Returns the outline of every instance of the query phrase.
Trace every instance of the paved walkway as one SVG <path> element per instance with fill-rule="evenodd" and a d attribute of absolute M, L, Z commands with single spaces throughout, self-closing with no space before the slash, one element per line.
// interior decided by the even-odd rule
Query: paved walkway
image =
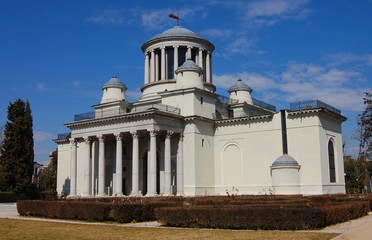
<path fill-rule="evenodd" d="M 372 212 L 369 212 L 369 215 L 358 219 L 352 220 L 347 222 L 329 226 L 321 230 L 315 231 L 313 232 L 328 233 L 338 233 L 342 234 L 334 238 L 338 240 L 361 240 L 372 239 Z M 107 225 L 125 227 L 147 227 L 154 228 L 161 227 L 160 223 L 154 222 L 135 223 L 127 224 L 103 223 L 92 223 L 80 221 L 74 221 L 54 219 L 50 219 L 29 217 L 25 217 L 19 216 L 16 207 L 16 203 L 0 203 L 0 218 L 13 219 L 35 221 L 57 222 L 66 223 L 78 224 L 95 225 Z"/>

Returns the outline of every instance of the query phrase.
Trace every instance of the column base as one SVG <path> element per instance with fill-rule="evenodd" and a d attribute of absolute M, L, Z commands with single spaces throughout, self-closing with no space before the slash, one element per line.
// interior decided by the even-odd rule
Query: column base
<path fill-rule="evenodd" d="M 94 196 L 92 194 L 86 193 L 84 194 L 82 194 L 81 197 L 86 198 L 91 198 Z"/>
<path fill-rule="evenodd" d="M 162 196 L 174 196 L 174 195 L 169 193 L 166 193 L 162 194 Z"/>
<path fill-rule="evenodd" d="M 127 197 L 122 193 L 114 193 L 113 196 L 116 197 Z"/>
<path fill-rule="evenodd" d="M 140 193 L 132 193 L 128 196 L 133 197 L 142 197 L 142 194 Z"/>
<path fill-rule="evenodd" d="M 146 197 L 153 197 L 160 196 L 156 193 L 148 193 L 147 192 Z"/>
<path fill-rule="evenodd" d="M 109 196 L 105 193 L 100 193 L 94 197 L 99 197 L 97 198 L 102 197 L 100 198 L 104 197 L 108 197 Z"/>
<path fill-rule="evenodd" d="M 176 196 L 184 196 L 184 194 L 182 193 L 177 193 Z"/>
<path fill-rule="evenodd" d="M 70 199 L 77 199 L 80 197 L 78 195 L 74 194 L 73 195 L 69 195 L 65 198 Z"/>

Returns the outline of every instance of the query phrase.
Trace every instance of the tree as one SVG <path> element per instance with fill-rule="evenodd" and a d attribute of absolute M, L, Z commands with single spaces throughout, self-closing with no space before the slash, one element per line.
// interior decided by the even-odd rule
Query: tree
<path fill-rule="evenodd" d="M 0 125 L 0 148 L 1 150 L 4 139 L 4 132 L 5 126 L 4 125 Z"/>
<path fill-rule="evenodd" d="M 372 90 L 371 88 L 371 92 L 365 92 L 365 96 L 363 99 L 366 106 L 366 107 L 362 114 L 358 116 L 360 117 L 360 119 L 358 123 L 358 124 L 361 128 L 360 146 L 361 152 L 367 160 L 370 160 L 372 155 L 372 98 L 371 100 L 372 94 Z"/>
<path fill-rule="evenodd" d="M 33 191 L 32 178 L 34 163 L 32 120 L 30 105 L 27 99 L 26 103 L 22 99 L 17 99 L 14 103 L 10 103 L 8 107 L 8 120 L 5 126 L 3 144 L 1 149 L 0 164 L 0 190 L 21 193 L 28 193 Z"/>
<path fill-rule="evenodd" d="M 56 189 L 57 168 L 58 154 L 58 152 L 57 151 L 53 151 L 50 156 L 51 158 L 51 160 L 48 166 L 48 167 L 43 169 L 40 174 L 41 190 L 46 191 L 55 191 Z"/>

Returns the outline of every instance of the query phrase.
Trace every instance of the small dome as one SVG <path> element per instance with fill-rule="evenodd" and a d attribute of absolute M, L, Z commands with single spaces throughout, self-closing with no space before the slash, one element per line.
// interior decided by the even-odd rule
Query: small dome
<path fill-rule="evenodd" d="M 162 38 L 173 37 L 190 37 L 197 38 L 201 39 L 206 40 L 206 39 L 199 35 L 187 29 L 180 26 L 176 26 L 172 28 L 167 30 L 162 33 L 159 34 L 150 39 L 151 40 Z"/>
<path fill-rule="evenodd" d="M 181 70 L 195 70 L 201 72 L 203 71 L 201 67 L 197 65 L 196 64 L 192 59 L 188 59 L 175 71 L 177 72 Z"/>
<path fill-rule="evenodd" d="M 236 80 L 238 81 L 227 91 L 230 93 L 234 91 L 247 91 L 252 92 L 253 90 L 240 79 Z"/>
<path fill-rule="evenodd" d="M 272 167 L 289 166 L 299 166 L 298 162 L 293 158 L 290 156 L 286 154 L 284 154 L 276 159 L 272 165 Z"/>
<path fill-rule="evenodd" d="M 121 82 L 117 77 L 115 74 L 107 83 L 103 85 L 102 89 L 112 87 L 121 88 L 127 90 L 127 89 L 126 85 Z"/>

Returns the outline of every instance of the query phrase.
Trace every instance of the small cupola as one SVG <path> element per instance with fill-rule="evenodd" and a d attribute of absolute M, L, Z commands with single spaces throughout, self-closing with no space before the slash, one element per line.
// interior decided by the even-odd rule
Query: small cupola
<path fill-rule="evenodd" d="M 251 94 L 253 90 L 240 79 L 236 80 L 238 81 L 227 91 L 230 93 L 230 99 L 233 99 L 238 101 L 238 103 L 242 103 L 246 102 L 250 104 L 252 104 L 252 99 Z"/>
<path fill-rule="evenodd" d="M 203 69 L 197 65 L 196 64 L 192 59 L 188 59 L 175 71 L 176 77 L 176 88 L 179 89 L 195 87 L 196 88 L 204 89 L 203 78 Z"/>
<path fill-rule="evenodd" d="M 127 102 L 126 95 L 125 97 L 125 92 L 127 89 L 126 85 L 124 84 L 114 75 L 106 84 L 104 84 L 102 88 L 103 92 L 103 96 L 100 104 L 104 103 L 116 101 L 123 101 Z"/>

